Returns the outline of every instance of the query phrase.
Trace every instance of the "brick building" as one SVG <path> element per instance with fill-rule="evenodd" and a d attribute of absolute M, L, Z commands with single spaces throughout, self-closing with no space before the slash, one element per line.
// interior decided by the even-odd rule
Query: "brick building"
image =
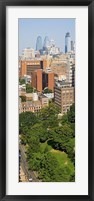
<path fill-rule="evenodd" d="M 43 92 L 41 91 L 44 90 L 45 87 L 47 87 L 53 91 L 54 91 L 54 73 L 50 72 L 48 73 L 44 72 L 40 69 L 37 70 L 31 73 L 31 82 L 32 86 L 38 90 L 39 92 Z"/>
<path fill-rule="evenodd" d="M 55 86 L 54 96 L 55 100 L 55 102 L 61 109 L 61 113 L 63 114 L 67 112 L 67 110 L 69 110 L 71 105 L 73 104 L 75 100 L 74 87 L 67 86 L 63 86 L 59 87 Z"/>
<path fill-rule="evenodd" d="M 36 91 L 42 92 L 42 70 L 40 69 L 37 70 L 32 72 L 31 75 L 31 81 L 32 79 L 31 83 L 32 81 L 32 86 L 38 90 Z"/>
<path fill-rule="evenodd" d="M 31 77 L 31 72 L 33 72 L 35 70 L 39 69 L 43 69 L 43 61 L 39 60 L 21 60 L 21 64 L 20 67 L 21 65 L 20 76 L 23 77 L 25 75 L 30 75 Z"/>
<path fill-rule="evenodd" d="M 26 111 L 31 112 L 38 112 L 42 107 L 41 102 L 39 100 L 35 102 L 32 101 L 31 103 L 31 101 L 25 102 L 20 103 L 19 106 L 19 113 L 28 112 Z"/>

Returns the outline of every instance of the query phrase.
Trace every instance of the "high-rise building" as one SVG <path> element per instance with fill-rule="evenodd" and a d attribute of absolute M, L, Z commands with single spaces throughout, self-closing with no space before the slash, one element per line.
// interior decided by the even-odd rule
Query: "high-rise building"
<path fill-rule="evenodd" d="M 38 90 L 36 91 L 42 92 L 42 70 L 40 69 L 37 70 L 31 73 L 32 86 Z"/>
<path fill-rule="evenodd" d="M 47 87 L 47 88 L 52 90 L 53 92 L 54 90 L 54 73 L 50 72 L 48 73 L 44 72 L 40 69 L 37 70 L 31 73 L 31 80 L 32 86 L 38 90 L 40 92 L 42 92 L 43 89 Z"/>
<path fill-rule="evenodd" d="M 68 52 L 72 51 L 71 50 L 71 40 L 70 33 L 68 31 L 65 36 L 65 53 Z"/>
<path fill-rule="evenodd" d="M 47 87 L 47 88 L 52 90 L 53 93 L 54 89 L 54 73 L 50 72 L 46 73 L 47 72 L 43 72 L 42 77 L 42 87 L 43 89 Z"/>
<path fill-rule="evenodd" d="M 55 86 L 54 93 L 55 104 L 59 106 L 61 110 L 61 113 L 64 114 L 69 110 L 71 105 L 74 103 L 75 97 L 74 93 L 75 93 L 74 87 L 71 87 L 67 85 L 64 85 L 60 87 Z"/>
<path fill-rule="evenodd" d="M 37 38 L 36 46 L 36 50 L 40 51 L 41 49 L 42 51 L 42 38 L 43 37 L 39 36 Z"/>
<path fill-rule="evenodd" d="M 44 40 L 43 49 L 44 50 L 46 51 L 49 47 L 50 45 L 50 41 L 47 35 Z"/>
<path fill-rule="evenodd" d="M 70 82 L 70 86 L 74 86 L 75 84 L 75 59 L 71 57 L 72 56 L 70 55 L 67 56 L 71 56 L 67 59 L 66 73 L 66 80 L 69 84 Z"/>

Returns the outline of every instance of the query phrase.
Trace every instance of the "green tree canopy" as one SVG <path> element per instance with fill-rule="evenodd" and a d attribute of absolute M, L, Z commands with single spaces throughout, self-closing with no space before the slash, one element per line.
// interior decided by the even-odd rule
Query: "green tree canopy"
<path fill-rule="evenodd" d="M 75 123 L 75 104 L 74 104 L 70 107 L 70 112 L 69 110 L 67 114 L 68 116 L 68 121 L 71 123 Z"/>
<path fill-rule="evenodd" d="M 21 102 L 26 102 L 26 96 L 20 96 L 21 100 Z"/>
<path fill-rule="evenodd" d="M 45 90 L 44 88 L 44 93 L 52 93 L 52 90 L 48 88 L 46 88 Z"/>
<path fill-rule="evenodd" d="M 26 93 L 32 93 L 33 92 L 33 88 L 30 84 L 26 84 Z"/>
<path fill-rule="evenodd" d="M 24 113 L 20 113 L 19 116 L 19 127 L 20 133 L 26 134 L 26 133 L 34 124 L 38 122 L 38 120 L 34 113 L 30 112 L 26 112 Z"/>
<path fill-rule="evenodd" d="M 19 79 L 19 81 L 21 85 L 24 84 L 25 84 L 25 79 Z"/>

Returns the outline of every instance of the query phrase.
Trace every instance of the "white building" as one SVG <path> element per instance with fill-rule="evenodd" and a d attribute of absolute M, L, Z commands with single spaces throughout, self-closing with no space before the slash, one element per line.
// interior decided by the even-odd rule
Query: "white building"
<path fill-rule="evenodd" d="M 75 59 L 73 58 L 68 58 L 67 63 L 67 69 L 66 82 L 71 84 L 70 85 L 70 86 L 74 86 L 75 78 Z"/>
<path fill-rule="evenodd" d="M 67 32 L 65 36 L 65 53 L 68 52 L 72 51 L 71 50 L 71 37 L 69 32 Z"/>
<path fill-rule="evenodd" d="M 22 52 L 22 58 L 25 59 L 34 59 L 35 57 L 35 50 L 32 48 L 25 48 Z"/>

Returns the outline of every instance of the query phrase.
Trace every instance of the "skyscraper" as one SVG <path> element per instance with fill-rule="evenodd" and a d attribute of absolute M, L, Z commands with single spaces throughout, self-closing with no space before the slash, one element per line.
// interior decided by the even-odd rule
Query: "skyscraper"
<path fill-rule="evenodd" d="M 39 36 L 37 38 L 36 46 L 36 50 L 42 50 L 42 38 L 43 37 Z"/>
<path fill-rule="evenodd" d="M 47 50 L 48 49 L 50 45 L 50 41 L 47 35 L 44 40 L 43 49 L 43 50 Z"/>
<path fill-rule="evenodd" d="M 71 40 L 70 33 L 68 31 L 65 36 L 65 53 L 68 52 L 72 51 L 71 50 Z"/>

